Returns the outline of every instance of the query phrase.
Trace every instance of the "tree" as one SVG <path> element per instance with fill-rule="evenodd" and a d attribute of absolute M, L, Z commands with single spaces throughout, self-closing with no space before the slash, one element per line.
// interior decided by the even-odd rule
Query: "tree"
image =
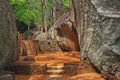
<path fill-rule="evenodd" d="M 16 19 L 25 23 L 26 25 L 31 26 L 31 25 L 39 22 L 39 24 L 42 20 L 41 19 L 42 14 L 41 16 L 41 4 L 40 0 L 39 1 L 37 0 L 10 0 L 10 2 L 12 6 L 14 14 Z"/>
<path fill-rule="evenodd" d="M 47 5 L 47 0 L 44 0 L 44 9 L 43 7 L 44 11 L 44 27 L 46 33 L 47 31 L 47 8 L 48 10 Z"/>
<path fill-rule="evenodd" d="M 47 31 L 47 30 L 56 20 L 57 19 L 64 13 L 66 8 L 69 8 L 69 0 L 10 0 L 10 2 L 12 6 L 14 14 L 15 17 L 18 21 L 23 22 L 27 25 L 28 25 L 28 30 L 29 28 L 29 26 L 33 25 L 33 24 L 39 29 L 42 31 L 44 30 Z M 53 10 L 53 5 L 56 8 L 54 9 Z"/>

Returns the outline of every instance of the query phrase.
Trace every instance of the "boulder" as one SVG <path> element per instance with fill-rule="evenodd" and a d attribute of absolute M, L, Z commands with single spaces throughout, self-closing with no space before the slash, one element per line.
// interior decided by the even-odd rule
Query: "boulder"
<path fill-rule="evenodd" d="M 91 0 L 91 1 L 94 5 L 99 13 L 102 15 L 104 15 L 110 17 L 120 17 L 120 8 L 119 10 L 120 5 L 120 1 L 118 0 L 110 1 L 112 0 Z"/>
<path fill-rule="evenodd" d="M 50 28 L 49 32 L 50 31 L 54 33 L 50 35 L 54 35 L 54 37 L 51 37 L 57 40 L 59 46 L 62 50 L 63 51 L 78 51 L 79 50 L 78 43 L 78 39 L 77 32 L 74 22 L 70 20 L 70 13 L 69 12 L 65 13 L 53 24 L 54 25 Z"/>
<path fill-rule="evenodd" d="M 119 73 L 120 69 L 119 67 L 120 65 L 118 64 L 120 61 L 120 13 L 120 1 L 118 0 L 110 1 L 112 0 L 73 0 L 74 4 L 75 15 L 75 19 L 77 27 L 78 36 L 80 49 L 81 51 L 81 59 L 85 59 L 85 58 L 89 59 L 92 64 L 97 67 L 100 71 L 105 73 L 106 74 L 107 74 L 106 78 L 111 78 L 111 80 L 115 79 L 111 76 L 113 75 L 115 78 L 115 75 L 117 76 L 116 78 L 119 79 Z"/>
<path fill-rule="evenodd" d="M 18 55 L 16 49 L 17 47 L 16 42 L 17 44 L 16 40 L 16 37 L 17 33 L 16 33 L 17 31 L 15 22 L 11 8 L 9 3 L 8 0 L 1 0 L 0 3 L 0 68 L 3 68 L 10 65 L 17 59 L 18 59 Z"/>

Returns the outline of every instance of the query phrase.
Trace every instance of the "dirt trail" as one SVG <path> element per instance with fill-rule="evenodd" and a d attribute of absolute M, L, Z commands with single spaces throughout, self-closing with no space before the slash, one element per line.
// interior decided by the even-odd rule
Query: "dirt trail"
<path fill-rule="evenodd" d="M 101 76 L 100 74 L 96 73 L 90 64 L 91 63 L 85 62 L 80 61 L 80 56 L 78 52 L 65 52 L 67 53 L 58 52 L 56 53 L 51 53 L 41 54 L 37 56 L 34 56 L 34 62 L 31 64 L 39 64 L 37 63 L 43 64 L 47 64 L 47 66 L 64 66 L 65 63 L 77 63 L 78 65 L 77 73 L 76 75 L 72 75 L 72 76 L 67 74 L 63 74 L 63 76 L 59 78 L 49 78 L 48 74 L 44 73 L 46 74 L 42 74 L 36 75 L 38 74 L 28 75 L 20 75 L 22 74 L 16 75 L 16 80 L 104 80 Z M 23 60 L 27 57 L 21 57 L 19 61 L 15 62 L 18 64 L 19 63 L 24 63 L 24 61 Z"/>

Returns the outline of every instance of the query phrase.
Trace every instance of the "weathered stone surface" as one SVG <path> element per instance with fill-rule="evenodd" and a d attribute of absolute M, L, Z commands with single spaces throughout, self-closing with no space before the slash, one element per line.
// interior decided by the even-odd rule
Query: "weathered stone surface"
<path fill-rule="evenodd" d="M 56 39 L 60 48 L 64 51 L 78 51 L 79 50 L 78 43 L 78 38 L 76 28 L 74 24 L 74 22 L 69 19 L 70 15 L 68 11 L 67 13 L 63 14 L 53 25 L 49 31 L 53 32 L 51 33 L 53 34 L 50 34 L 54 36 L 52 38 Z"/>
<path fill-rule="evenodd" d="M 54 38 L 51 38 L 54 36 L 53 32 L 50 31 L 46 32 L 42 32 L 38 30 L 38 31 L 33 30 L 31 31 L 25 32 L 23 36 L 25 37 L 23 37 L 24 41 L 23 39 L 21 43 L 22 44 L 24 45 L 22 46 L 23 45 L 20 46 L 24 48 L 22 49 L 25 50 L 21 52 L 24 52 L 25 51 L 26 54 L 27 52 L 28 51 L 33 54 L 35 54 L 47 52 L 57 52 L 61 51 L 61 49 L 58 45 L 57 39 L 56 41 Z M 27 49 L 27 45 L 28 47 L 30 49 Z"/>
<path fill-rule="evenodd" d="M 20 46 L 21 44 L 20 49 L 20 53 L 22 56 L 33 55 L 37 55 L 40 51 L 38 47 L 38 41 L 34 40 L 21 40 Z"/>
<path fill-rule="evenodd" d="M 63 51 L 78 51 L 79 50 L 78 43 L 78 39 L 77 41 L 78 37 L 77 39 L 77 34 L 76 30 L 73 25 L 72 22 L 70 27 L 68 24 L 63 24 L 62 23 L 61 28 L 57 28 L 57 31 L 58 35 L 57 36 L 59 37 L 58 42 L 58 44 Z"/>
<path fill-rule="evenodd" d="M 66 63 L 65 62 L 64 67 L 65 74 L 70 75 L 76 75 L 78 70 L 78 64 L 76 63 Z"/>
<path fill-rule="evenodd" d="M 16 47 L 17 49 L 16 42 L 16 30 L 17 32 L 16 28 L 15 23 L 11 9 L 10 5 L 9 4 L 8 0 L 0 0 L 0 68 L 2 68 L 13 63 L 17 58 L 18 56 L 17 57 Z"/>
<path fill-rule="evenodd" d="M 17 61 L 15 65 L 10 67 L 10 71 L 11 69 L 14 73 L 15 71 L 15 74 L 34 74 L 32 75 L 39 74 L 44 74 L 46 72 L 47 68 L 47 64 L 34 63 L 33 61 L 29 61 L 23 62 L 25 61 L 18 61 L 18 63 Z"/>
<path fill-rule="evenodd" d="M 58 45 L 57 41 L 52 39 L 49 39 L 45 41 L 38 41 L 38 44 L 41 51 L 41 52 L 45 53 L 43 52 L 61 52 L 61 49 Z"/>
<path fill-rule="evenodd" d="M 119 10 L 120 4 L 120 0 L 113 0 L 115 1 L 111 0 L 113 1 L 109 0 L 91 0 L 93 4 L 94 4 L 97 9 L 98 12 L 102 15 L 104 15 L 110 17 L 120 17 L 120 8 Z"/>
<path fill-rule="evenodd" d="M 117 74 L 116 76 L 120 75 L 118 74 L 120 70 L 119 66 L 120 66 L 118 63 L 120 62 L 120 13 L 120 1 L 118 0 L 113 1 L 109 0 L 73 0 L 74 1 L 75 13 L 76 16 L 74 17 L 77 19 L 75 19 L 77 27 L 79 40 L 80 49 L 82 54 L 82 58 L 86 57 L 96 66 L 97 66 L 99 70 L 104 71 L 105 71 L 107 75 L 112 74 L 116 75 L 114 74 L 118 73 Z M 107 76 L 108 78 L 112 78 L 113 77 Z M 119 78 L 118 76 L 117 78 Z M 117 66 L 114 66 L 115 65 Z M 115 67 L 112 67 L 113 66 Z M 116 68 L 117 67 L 119 68 Z"/>
<path fill-rule="evenodd" d="M 15 77 L 13 72 L 6 71 L 0 70 L 0 80 L 15 80 Z"/>

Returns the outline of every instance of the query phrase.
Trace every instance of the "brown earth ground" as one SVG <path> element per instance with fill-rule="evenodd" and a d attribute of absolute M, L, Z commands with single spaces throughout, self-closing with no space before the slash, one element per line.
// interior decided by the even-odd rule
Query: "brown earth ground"
<path fill-rule="evenodd" d="M 61 66 L 65 64 L 63 63 L 78 63 L 79 65 L 77 73 L 75 76 L 69 76 L 66 74 L 62 75 L 64 76 L 58 79 L 48 79 L 48 75 L 47 74 L 33 75 L 20 75 L 22 74 L 18 75 L 15 75 L 15 80 L 106 80 L 102 78 L 100 74 L 96 73 L 92 67 L 89 62 L 85 61 L 87 62 L 80 61 L 80 53 L 78 52 L 63 52 L 65 53 L 61 52 L 56 52 L 58 53 L 51 53 L 39 54 L 38 56 L 34 56 L 35 60 L 32 64 L 46 64 L 52 66 L 50 65 L 54 66 L 58 65 Z M 23 57 L 20 57 L 20 60 L 16 62 L 16 64 L 21 63 L 24 61 L 22 60 L 26 57 L 21 56 Z"/>

